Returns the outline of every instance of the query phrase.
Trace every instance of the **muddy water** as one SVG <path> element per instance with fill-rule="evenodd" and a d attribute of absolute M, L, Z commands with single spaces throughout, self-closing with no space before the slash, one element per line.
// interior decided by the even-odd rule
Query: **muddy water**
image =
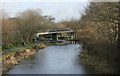
<path fill-rule="evenodd" d="M 24 60 L 20 63 L 14 67 L 13 66 L 12 70 L 8 71 L 7 74 L 87 74 L 86 69 L 85 69 L 83 64 L 80 63 L 80 59 L 79 56 L 81 49 L 80 45 L 78 44 L 68 44 L 70 45 L 58 46 L 56 45 L 47 47 L 47 48 L 40 50 L 33 56 L 29 58 Z"/>

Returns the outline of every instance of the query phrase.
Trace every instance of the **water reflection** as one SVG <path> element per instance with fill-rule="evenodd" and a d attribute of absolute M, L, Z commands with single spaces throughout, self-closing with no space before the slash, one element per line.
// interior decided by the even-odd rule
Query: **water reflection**
<path fill-rule="evenodd" d="M 18 65 L 17 65 L 11 70 L 6 74 L 86 74 L 86 73 L 82 64 L 80 64 L 80 60 L 78 54 L 79 56 L 80 49 L 80 45 L 76 44 L 69 44 L 71 45 L 57 46 L 50 46 L 44 49 L 40 50 L 33 56 L 23 61 Z"/>

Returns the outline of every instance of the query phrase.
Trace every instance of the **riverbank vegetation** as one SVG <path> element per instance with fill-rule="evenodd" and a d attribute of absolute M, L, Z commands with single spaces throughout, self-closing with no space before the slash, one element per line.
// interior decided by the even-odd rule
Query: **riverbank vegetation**
<path fill-rule="evenodd" d="M 118 30 L 119 16 L 119 2 L 91 2 L 88 6 L 80 19 L 81 20 L 77 20 L 65 21 L 61 23 L 67 24 L 68 27 L 77 29 L 78 30 L 79 30 L 78 36 L 79 42 L 83 44 L 83 50 L 80 55 L 82 62 L 93 67 L 97 72 L 98 73 L 111 74 L 120 73 L 119 67 L 119 48 L 120 46 L 118 45 L 119 39 Z"/>
<path fill-rule="evenodd" d="M 100 72 L 98 73 L 119 73 L 118 66 L 119 66 L 118 59 L 118 53 L 119 53 L 117 48 L 118 36 L 118 23 L 119 15 L 118 11 L 119 3 L 114 2 L 110 3 L 109 2 L 105 3 L 92 3 L 90 4 L 88 9 L 86 9 L 86 15 L 84 15 L 81 19 L 81 21 L 84 26 L 81 26 L 83 31 L 82 33 L 82 37 L 80 37 L 81 41 L 83 41 L 83 46 L 88 50 L 82 53 L 85 57 L 85 59 L 83 56 L 83 60 L 86 59 L 86 63 L 89 64 L 94 65 L 96 70 Z M 83 34 L 88 33 L 85 35 Z"/>
<path fill-rule="evenodd" d="M 19 46 L 23 45 L 23 46 L 28 44 L 32 42 L 33 36 L 35 33 L 48 31 L 50 29 L 57 28 L 56 24 L 53 20 L 55 19 L 51 16 L 44 16 L 42 15 L 42 11 L 38 9 L 30 9 L 26 10 L 22 12 L 17 13 L 16 17 L 10 18 L 7 13 L 3 10 L 2 13 L 3 11 L 2 17 L 3 15 L 2 20 L 2 49 L 3 51 L 9 49 Z"/>

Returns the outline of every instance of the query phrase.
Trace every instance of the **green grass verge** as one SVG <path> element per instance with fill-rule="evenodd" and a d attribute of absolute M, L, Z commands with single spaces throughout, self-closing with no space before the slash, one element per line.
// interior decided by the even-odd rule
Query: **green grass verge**
<path fill-rule="evenodd" d="M 3 51 L 2 54 L 2 58 L 0 58 L 0 60 L 1 60 L 7 57 L 8 56 L 10 56 L 14 54 L 15 52 L 24 50 L 25 49 L 31 48 L 36 45 L 40 43 L 31 43 L 29 44 L 28 44 L 24 46 L 14 47 L 6 51 Z"/>

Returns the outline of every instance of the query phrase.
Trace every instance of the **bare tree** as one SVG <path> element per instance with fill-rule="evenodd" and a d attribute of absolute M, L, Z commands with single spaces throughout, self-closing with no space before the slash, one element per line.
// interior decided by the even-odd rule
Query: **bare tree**
<path fill-rule="evenodd" d="M 18 14 L 17 21 L 18 25 L 19 25 L 18 29 L 20 33 L 19 32 L 19 36 L 22 36 L 22 41 L 28 41 L 26 42 L 32 41 L 32 37 L 31 36 L 36 33 L 39 32 L 41 32 L 46 31 L 51 28 L 56 24 L 51 20 L 53 18 L 49 16 L 46 16 L 48 17 L 42 16 L 42 12 L 39 10 L 29 9 L 25 11 Z"/>

